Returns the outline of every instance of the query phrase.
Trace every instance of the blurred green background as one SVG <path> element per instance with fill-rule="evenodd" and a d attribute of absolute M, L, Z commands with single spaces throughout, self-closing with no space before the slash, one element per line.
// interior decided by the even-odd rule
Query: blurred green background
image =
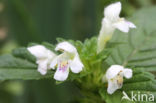
<path fill-rule="evenodd" d="M 62 37 L 66 39 L 83 40 L 92 36 L 97 36 L 100 29 L 101 24 L 101 20 L 103 16 L 103 10 L 105 6 L 109 4 L 120 0 L 0 0 L 0 55 L 8 53 L 14 48 L 21 46 L 26 46 L 30 42 L 35 42 L 40 43 L 46 41 L 52 43 L 56 43 L 56 37 Z M 76 98 L 86 98 L 79 93 L 79 89 L 73 84 L 68 82 L 60 85 L 56 85 L 54 79 L 49 80 L 27 81 L 16 80 L 12 81 L 0 81 L 0 103 L 76 103 Z M 123 7 L 122 11 L 121 16 L 129 17 L 132 16 L 135 11 L 142 8 L 153 6 L 156 4 L 156 0 L 121 0 Z"/>

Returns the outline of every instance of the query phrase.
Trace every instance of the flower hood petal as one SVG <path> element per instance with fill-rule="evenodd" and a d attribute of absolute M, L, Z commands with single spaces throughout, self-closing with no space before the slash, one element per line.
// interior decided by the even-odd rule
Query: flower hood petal
<path fill-rule="evenodd" d="M 34 46 L 28 47 L 27 50 L 38 59 L 48 58 L 52 58 L 56 56 L 57 55 L 45 47 L 41 45 L 36 45 Z"/>
<path fill-rule="evenodd" d="M 76 54 L 75 58 L 71 61 L 70 62 L 70 68 L 73 73 L 77 73 L 81 72 L 84 66 L 83 65 L 80 59 L 78 54 Z"/>
<path fill-rule="evenodd" d="M 106 7 L 104 11 L 104 16 L 108 19 L 112 21 L 116 21 L 119 17 L 119 15 L 121 11 L 121 3 L 119 2 L 115 2 L 117 3 L 114 3 Z"/>
<path fill-rule="evenodd" d="M 49 50 L 47 50 L 47 53 L 46 51 L 48 59 L 54 59 L 57 55 Z"/>
<path fill-rule="evenodd" d="M 106 75 L 106 77 L 108 80 L 114 78 L 116 75 L 117 77 L 117 75 L 119 72 L 124 70 L 123 66 L 117 65 L 113 65 L 107 70 Z"/>
<path fill-rule="evenodd" d="M 77 52 L 76 48 L 71 44 L 68 42 L 62 42 L 58 44 L 55 49 L 56 51 L 61 50 L 71 53 L 73 53 Z"/>
<path fill-rule="evenodd" d="M 43 58 L 47 57 L 47 53 L 46 55 L 47 50 L 44 46 L 40 45 L 37 45 L 29 47 L 26 49 L 33 55 L 37 58 Z"/>

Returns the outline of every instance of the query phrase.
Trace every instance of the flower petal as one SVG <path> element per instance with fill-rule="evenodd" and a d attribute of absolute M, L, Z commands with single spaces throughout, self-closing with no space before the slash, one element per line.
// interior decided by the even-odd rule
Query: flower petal
<path fill-rule="evenodd" d="M 45 75 L 47 72 L 47 68 L 48 60 L 37 60 L 38 68 L 38 72 L 39 72 L 43 75 Z"/>
<path fill-rule="evenodd" d="M 102 25 L 98 39 L 98 44 L 97 53 L 100 53 L 104 48 L 107 42 L 110 40 L 115 29 L 110 22 L 110 21 L 104 18 L 102 21 Z"/>
<path fill-rule="evenodd" d="M 62 42 L 58 44 L 55 49 L 56 51 L 61 50 L 71 53 L 73 53 L 77 52 L 76 48 L 71 44 L 68 42 Z"/>
<path fill-rule="evenodd" d="M 123 32 L 128 33 L 129 32 L 129 28 L 136 28 L 136 26 L 131 22 L 127 21 L 123 18 L 119 18 L 121 19 L 117 22 L 113 24 L 113 26 Z"/>
<path fill-rule="evenodd" d="M 75 57 L 70 63 L 70 68 L 73 73 L 78 73 L 82 71 L 83 67 L 83 65 L 77 53 Z"/>
<path fill-rule="evenodd" d="M 41 45 L 38 45 L 30 47 L 27 48 L 29 52 L 37 58 L 46 58 L 47 56 L 46 51 L 47 53 L 47 49 L 43 46 Z"/>
<path fill-rule="evenodd" d="M 114 23 L 113 26 L 123 32 L 128 33 L 129 31 L 129 27 L 128 23 L 124 20 L 119 20 L 119 22 Z"/>
<path fill-rule="evenodd" d="M 128 24 L 130 28 L 136 28 L 136 27 L 132 22 L 128 21 L 127 20 L 127 24 Z"/>
<path fill-rule="evenodd" d="M 49 50 L 47 50 L 47 53 L 46 51 L 48 59 L 51 60 L 49 59 L 54 59 L 57 55 Z"/>
<path fill-rule="evenodd" d="M 108 86 L 107 91 L 109 94 L 113 94 L 118 88 L 117 82 L 115 81 L 116 82 L 109 80 L 108 82 Z"/>
<path fill-rule="evenodd" d="M 49 58 L 47 59 L 52 59 L 57 55 L 43 46 L 41 45 L 37 45 L 35 46 L 29 47 L 27 48 L 29 52 L 33 55 L 38 59 Z"/>
<path fill-rule="evenodd" d="M 117 20 L 119 17 L 119 15 L 121 11 L 121 3 L 119 2 L 115 2 L 117 3 L 114 3 L 110 5 L 105 8 L 104 13 L 105 17 L 113 22 Z"/>
<path fill-rule="evenodd" d="M 102 26 L 100 31 L 100 35 L 109 35 L 113 34 L 115 28 L 113 27 L 111 22 L 105 18 L 102 20 Z"/>
<path fill-rule="evenodd" d="M 58 81 L 65 81 L 67 79 L 69 72 L 69 66 L 67 69 L 63 71 L 64 70 L 61 70 L 58 68 L 54 75 L 54 79 Z"/>
<path fill-rule="evenodd" d="M 108 80 L 114 78 L 116 76 L 117 76 L 118 73 L 123 71 L 124 67 L 123 69 L 123 66 L 117 65 L 113 65 L 107 70 L 106 75 L 106 77 Z"/>
<path fill-rule="evenodd" d="M 130 69 L 124 69 L 123 73 L 124 71 L 124 76 L 128 79 L 132 77 L 133 73 L 134 72 Z"/>
<path fill-rule="evenodd" d="M 54 58 L 50 64 L 50 68 L 55 69 L 56 64 L 57 66 L 58 61 L 58 57 L 57 57 L 55 58 Z"/>

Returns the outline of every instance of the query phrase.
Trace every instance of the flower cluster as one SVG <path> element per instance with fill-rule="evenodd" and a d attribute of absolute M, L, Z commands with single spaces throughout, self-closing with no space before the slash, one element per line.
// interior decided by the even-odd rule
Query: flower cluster
<path fill-rule="evenodd" d="M 136 28 L 136 26 L 132 23 L 128 21 L 123 18 L 120 18 L 119 15 L 121 11 L 121 3 L 119 2 L 112 4 L 105 8 L 104 11 L 104 16 L 105 16 L 102 21 L 102 26 L 99 34 L 98 41 L 98 47 L 97 51 L 98 53 L 102 51 L 104 48 L 106 44 L 106 42 L 110 40 L 112 36 L 115 29 L 117 29 L 123 32 L 127 33 L 129 30 L 129 28 Z"/>
<path fill-rule="evenodd" d="M 61 42 L 63 43 L 59 43 L 56 47 L 55 50 L 58 51 L 58 50 L 63 51 L 63 53 L 57 56 L 51 63 L 50 67 L 54 69 L 55 69 L 55 66 L 57 66 L 57 70 L 54 76 L 55 79 L 61 81 L 63 81 L 67 79 L 69 71 L 69 67 L 73 73 L 78 73 L 82 71 L 83 67 L 83 65 L 79 57 L 79 55 L 75 47 L 67 42 Z"/>
<path fill-rule="evenodd" d="M 84 66 L 80 59 L 79 54 L 75 46 L 70 43 L 65 41 L 56 45 L 55 51 L 61 51 L 62 53 L 58 55 L 53 52 L 42 45 L 37 45 L 30 47 L 27 48 L 30 53 L 36 57 L 36 62 L 38 65 L 38 71 L 43 75 L 44 75 L 48 72 L 47 71 L 51 69 L 54 70 L 56 69 L 56 71 L 54 75 L 54 79 L 58 81 L 65 81 L 68 77 L 70 71 L 74 73 L 79 73 L 83 70 Z M 104 9 L 104 16 L 105 16 L 102 21 L 102 26 L 99 35 L 97 43 L 97 54 L 101 52 L 104 48 L 108 40 L 110 40 L 112 36 L 115 29 L 117 29 L 123 32 L 126 32 L 126 34 L 129 30 L 129 28 L 136 28 L 136 27 L 133 23 L 128 21 L 123 18 L 120 18 L 119 15 L 121 11 L 121 4 L 122 3 L 118 2 L 110 5 Z M 106 72 L 103 78 L 104 83 L 107 82 L 108 84 L 107 92 L 110 94 L 112 94 L 118 89 L 122 88 L 123 82 L 123 77 L 127 78 L 128 79 L 132 77 L 133 72 L 131 69 L 127 69 L 122 66 L 118 65 L 112 65 Z"/>
<path fill-rule="evenodd" d="M 105 77 L 104 75 L 104 80 L 105 78 L 108 82 L 108 86 L 107 91 L 109 94 L 113 94 L 116 90 L 122 88 L 123 82 L 123 77 L 127 78 L 128 79 L 132 77 L 132 70 L 127 68 L 122 67 L 124 66 L 116 65 L 112 65 L 107 71 Z"/>
<path fill-rule="evenodd" d="M 63 81 L 67 79 L 69 72 L 69 67 L 73 73 L 78 73 L 82 71 L 83 67 L 83 65 L 79 57 L 79 55 L 75 47 L 71 44 L 67 42 L 62 42 L 58 44 L 55 49 L 57 51 L 62 51 L 63 53 L 59 55 L 57 55 L 53 52 L 49 50 L 45 47 L 41 45 L 31 46 L 33 47 L 28 47 L 28 51 L 35 56 L 37 60 L 36 62 L 38 65 L 38 71 L 43 75 L 45 75 L 46 74 L 48 69 L 55 69 L 56 66 L 57 68 L 57 69 L 54 75 L 54 79 L 58 81 Z"/>
<path fill-rule="evenodd" d="M 56 54 L 49 50 L 45 47 L 41 45 L 37 45 L 35 46 L 29 47 L 27 48 L 29 52 L 35 56 L 37 60 L 36 62 L 38 65 L 38 71 L 43 75 L 45 75 L 46 74 L 48 69 L 50 69 L 50 64 L 52 61 L 56 56 Z"/>

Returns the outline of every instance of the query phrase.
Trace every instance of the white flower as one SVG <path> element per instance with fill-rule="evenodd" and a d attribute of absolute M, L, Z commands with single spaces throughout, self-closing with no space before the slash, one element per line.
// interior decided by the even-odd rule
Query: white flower
<path fill-rule="evenodd" d="M 37 61 L 36 62 L 38 65 L 38 72 L 39 72 L 43 75 L 45 75 L 46 74 L 48 69 L 50 69 L 50 65 L 51 61 L 57 56 L 55 54 L 43 46 L 41 45 L 34 45 L 36 46 L 32 46 L 27 48 L 30 53 L 36 57 Z"/>
<path fill-rule="evenodd" d="M 108 82 L 108 86 L 107 91 L 109 94 L 113 94 L 116 90 L 122 88 L 123 84 L 123 77 L 127 78 L 128 79 L 132 77 L 132 70 L 127 68 L 122 67 L 124 66 L 116 65 L 112 65 L 107 71 L 105 77 Z"/>
<path fill-rule="evenodd" d="M 104 16 L 105 16 L 102 21 L 102 26 L 99 34 L 98 41 L 98 49 L 97 51 L 98 53 L 102 51 L 107 41 L 111 39 L 112 36 L 115 29 L 117 29 L 123 32 L 127 33 L 129 30 L 129 28 L 136 28 L 136 27 L 133 23 L 128 21 L 123 18 L 120 18 L 119 15 L 121 11 L 121 3 L 119 2 L 115 3 L 114 3 L 108 6 L 104 9 Z"/>
<path fill-rule="evenodd" d="M 61 42 L 63 43 L 59 43 L 56 47 L 55 50 L 58 51 L 58 50 L 63 52 L 63 53 L 57 56 L 52 62 L 50 66 L 51 68 L 55 69 L 56 65 L 57 67 L 57 69 L 54 75 L 54 79 L 56 79 L 58 81 L 63 81 L 67 79 L 69 72 L 69 67 L 73 73 L 78 73 L 82 71 L 83 67 L 83 65 L 80 59 L 77 51 L 75 47 L 69 43 L 67 42 Z"/>

